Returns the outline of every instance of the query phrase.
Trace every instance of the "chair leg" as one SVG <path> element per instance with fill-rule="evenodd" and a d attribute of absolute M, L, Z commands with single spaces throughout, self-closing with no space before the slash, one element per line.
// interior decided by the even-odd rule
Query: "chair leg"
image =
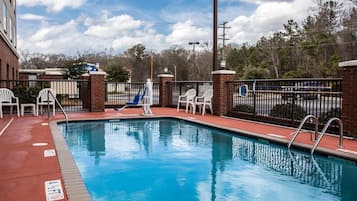
<path fill-rule="evenodd" d="M 205 102 L 204 104 L 203 102 L 202 109 L 202 116 L 204 116 L 206 108 Z"/>
<path fill-rule="evenodd" d="M 180 102 L 178 100 L 177 107 L 177 112 L 179 112 Z"/>
<path fill-rule="evenodd" d="M 55 116 L 55 105 L 53 105 L 53 116 Z"/>
<path fill-rule="evenodd" d="M 19 118 L 20 116 L 19 105 L 17 103 L 17 114 Z"/>
<path fill-rule="evenodd" d="M 3 118 L 3 115 L 2 106 L 0 106 L 0 117 Z"/>
<path fill-rule="evenodd" d="M 188 113 L 188 110 L 189 102 L 186 102 L 186 108 L 185 112 Z"/>

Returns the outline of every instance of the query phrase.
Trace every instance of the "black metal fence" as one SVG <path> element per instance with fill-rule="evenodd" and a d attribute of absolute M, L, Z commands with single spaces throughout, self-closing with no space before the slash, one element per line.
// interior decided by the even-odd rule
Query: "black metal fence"
<path fill-rule="evenodd" d="M 85 105 L 83 101 L 84 99 L 88 100 L 87 96 L 89 93 L 88 89 L 89 85 L 89 81 L 85 80 L 0 80 L 0 88 L 6 88 L 11 89 L 14 93 L 19 99 L 20 104 L 25 103 L 36 103 L 36 99 L 40 90 L 44 88 L 52 88 L 56 92 L 56 96 L 59 101 L 66 112 L 76 112 L 89 111 L 89 104 Z M 55 110 L 60 110 L 57 106 Z M 3 108 L 5 109 L 5 114 L 7 108 Z M 46 109 L 46 107 L 43 108 Z"/>
<path fill-rule="evenodd" d="M 169 105 L 172 107 L 176 107 L 177 106 L 178 98 L 181 95 L 185 94 L 186 91 L 193 88 L 196 89 L 196 96 L 201 96 L 207 89 L 212 88 L 212 81 L 172 81 L 174 82 L 169 82 L 171 93 L 170 91 L 171 97 Z"/>
<path fill-rule="evenodd" d="M 126 104 L 128 102 L 132 101 L 134 97 L 138 92 L 140 90 L 142 94 L 143 92 L 145 83 L 134 83 L 118 82 L 114 82 L 106 81 L 105 84 L 105 106 L 106 108 L 110 108 L 118 106 L 122 106 Z M 153 105 L 159 105 L 159 83 L 153 83 Z"/>
<path fill-rule="evenodd" d="M 296 126 L 306 115 L 311 114 L 318 118 L 320 125 L 324 125 L 330 117 L 336 117 L 340 118 L 342 105 L 342 79 L 281 79 L 279 80 L 244 80 L 227 82 L 228 97 L 227 104 L 229 117 L 230 116 L 268 122 L 272 123 L 292 126 Z M 247 86 L 248 91 L 245 90 Z"/>

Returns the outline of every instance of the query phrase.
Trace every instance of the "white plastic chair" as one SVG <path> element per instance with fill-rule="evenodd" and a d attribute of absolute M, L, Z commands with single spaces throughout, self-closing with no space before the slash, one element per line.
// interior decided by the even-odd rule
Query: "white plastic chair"
<path fill-rule="evenodd" d="M 206 108 L 206 106 L 208 106 L 211 112 L 211 114 L 213 114 L 212 105 L 213 89 L 207 89 L 202 96 L 196 97 L 194 102 L 190 104 L 192 104 L 193 114 L 195 114 L 197 105 L 199 107 L 200 113 L 202 110 L 202 116 L 204 116 Z"/>
<path fill-rule="evenodd" d="M 188 112 L 188 108 L 191 102 L 192 104 L 194 100 L 194 98 L 196 95 L 196 90 L 194 89 L 189 89 L 184 95 L 180 95 L 178 98 L 177 107 L 177 111 L 179 111 L 180 105 L 181 103 L 186 104 L 186 108 L 185 112 L 187 113 Z"/>
<path fill-rule="evenodd" d="M 15 97 L 13 92 L 9 89 L 5 88 L 0 88 L 0 117 L 3 118 L 3 109 L 2 111 L 3 106 L 10 106 L 10 113 L 12 113 L 12 106 L 16 106 L 17 108 L 17 113 L 18 117 L 20 116 L 19 107 L 19 101 L 18 97 Z"/>
<path fill-rule="evenodd" d="M 39 106 L 41 106 L 41 115 L 42 113 L 42 106 L 46 106 L 48 105 L 52 106 L 53 110 L 53 116 L 55 116 L 55 101 L 54 97 L 56 97 L 56 93 L 53 89 L 49 88 L 43 88 L 39 93 L 39 94 L 36 99 L 36 111 L 37 117 L 39 114 Z M 50 91 L 53 95 L 49 94 Z"/>

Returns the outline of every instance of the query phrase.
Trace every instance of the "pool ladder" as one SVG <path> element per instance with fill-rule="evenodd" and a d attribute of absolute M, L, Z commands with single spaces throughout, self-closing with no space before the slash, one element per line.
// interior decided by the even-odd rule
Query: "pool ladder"
<path fill-rule="evenodd" d="M 54 94 L 50 91 L 49 90 L 47 95 L 48 95 L 47 99 L 48 98 L 47 100 L 49 100 L 49 96 L 51 95 L 54 99 L 60 108 L 64 115 L 66 122 L 66 127 L 68 124 L 68 116 L 67 114 L 58 100 Z M 50 108 L 49 103 L 48 101 L 48 103 L 48 118 L 50 118 L 50 113 L 49 106 Z"/>
<path fill-rule="evenodd" d="M 310 153 L 313 154 L 321 140 L 325 134 L 328 128 L 331 124 L 332 122 L 337 121 L 339 124 L 340 133 L 339 140 L 339 148 L 342 148 L 343 146 L 343 125 L 342 120 L 336 117 L 331 118 L 325 125 L 323 129 L 319 135 L 318 128 L 318 119 L 313 115 L 307 115 L 301 122 L 298 128 L 292 133 L 293 137 L 291 139 L 288 144 L 288 149 L 289 149 L 299 133 L 300 134 L 302 128 L 307 121 L 311 119 L 314 120 L 315 124 L 315 135 L 314 139 L 311 135 L 311 140 L 314 141 L 315 141 L 311 150 Z"/>

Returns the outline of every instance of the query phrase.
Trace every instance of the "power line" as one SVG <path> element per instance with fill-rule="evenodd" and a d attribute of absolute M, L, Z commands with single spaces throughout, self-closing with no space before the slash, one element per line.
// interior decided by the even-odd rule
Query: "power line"
<path fill-rule="evenodd" d="M 230 29 L 232 27 L 227 27 L 227 23 L 229 22 L 226 21 L 224 22 L 217 27 L 222 29 L 222 34 L 220 38 L 218 39 L 222 40 L 222 53 L 221 68 L 225 68 L 226 64 L 225 63 L 225 51 L 224 53 L 225 45 L 225 41 L 230 40 L 227 37 L 226 33 L 226 29 Z"/>

